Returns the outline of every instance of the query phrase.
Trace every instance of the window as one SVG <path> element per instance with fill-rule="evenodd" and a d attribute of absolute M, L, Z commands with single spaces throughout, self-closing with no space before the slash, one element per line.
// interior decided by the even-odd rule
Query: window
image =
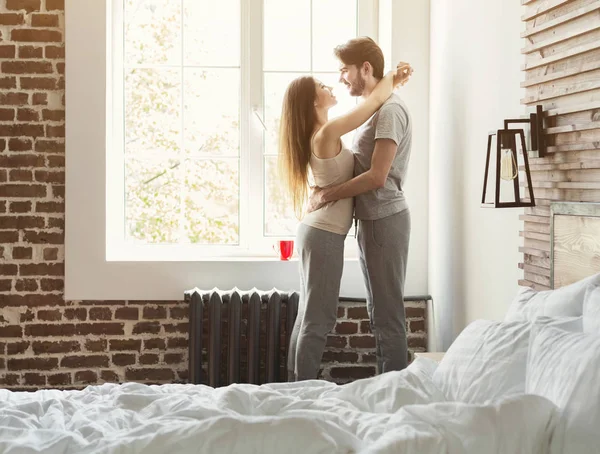
<path fill-rule="evenodd" d="M 117 0 L 113 0 L 112 55 L 112 128 L 107 159 L 107 253 L 109 260 L 179 260 L 222 257 L 273 255 L 271 246 L 275 239 L 293 235 L 297 223 L 278 177 L 277 166 L 277 137 L 282 98 L 288 83 L 298 75 L 311 74 L 334 87 L 339 103 L 330 113 L 334 116 L 352 107 L 356 101 L 338 83 L 338 64 L 333 54 L 333 47 L 357 35 L 374 35 L 374 0 Z"/>

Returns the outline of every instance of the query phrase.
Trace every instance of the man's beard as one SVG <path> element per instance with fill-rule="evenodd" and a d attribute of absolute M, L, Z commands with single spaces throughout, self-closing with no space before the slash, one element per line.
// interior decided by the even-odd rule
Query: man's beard
<path fill-rule="evenodd" d="M 364 79 L 360 73 L 358 73 L 357 76 L 356 81 L 350 85 L 350 95 L 353 96 L 361 96 L 363 93 L 366 84 Z"/>

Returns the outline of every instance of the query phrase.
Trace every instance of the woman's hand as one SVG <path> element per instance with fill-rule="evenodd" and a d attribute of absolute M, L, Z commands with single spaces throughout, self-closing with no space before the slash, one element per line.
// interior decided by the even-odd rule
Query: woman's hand
<path fill-rule="evenodd" d="M 404 62 L 399 62 L 394 73 L 393 79 L 393 83 L 394 87 L 399 85 L 403 86 L 409 79 L 413 72 L 413 68 L 408 63 Z"/>

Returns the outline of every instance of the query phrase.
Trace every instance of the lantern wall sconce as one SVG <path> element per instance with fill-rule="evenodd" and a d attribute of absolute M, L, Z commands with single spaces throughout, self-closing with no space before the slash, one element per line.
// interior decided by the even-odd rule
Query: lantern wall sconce
<path fill-rule="evenodd" d="M 510 208 L 531 207 L 535 206 L 535 201 L 532 184 L 524 129 L 510 129 L 509 125 L 515 123 L 525 123 L 530 125 L 530 136 L 531 149 L 537 151 L 539 157 L 544 157 L 546 153 L 546 146 L 544 138 L 544 113 L 541 105 L 537 105 L 536 112 L 530 114 L 529 118 L 519 119 L 504 119 L 504 129 L 490 132 L 488 136 L 487 153 L 482 198 L 482 206 L 494 208 Z M 495 137 L 496 144 L 494 199 L 491 203 L 486 200 L 486 195 L 491 162 L 492 146 Z M 528 200 L 521 196 L 520 190 L 518 150 L 519 146 L 523 157 L 524 169 L 528 192 Z M 501 201 L 501 181 L 512 182 L 512 191 L 514 195 L 514 200 L 508 201 Z"/>

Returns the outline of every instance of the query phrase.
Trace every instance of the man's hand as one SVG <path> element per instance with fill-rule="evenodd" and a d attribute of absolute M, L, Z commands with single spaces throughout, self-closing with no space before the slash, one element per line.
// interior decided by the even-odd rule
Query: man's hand
<path fill-rule="evenodd" d="M 324 193 L 322 188 L 316 186 L 311 188 L 312 189 L 307 206 L 307 214 L 317 210 L 321 208 L 328 203 L 324 201 Z"/>

